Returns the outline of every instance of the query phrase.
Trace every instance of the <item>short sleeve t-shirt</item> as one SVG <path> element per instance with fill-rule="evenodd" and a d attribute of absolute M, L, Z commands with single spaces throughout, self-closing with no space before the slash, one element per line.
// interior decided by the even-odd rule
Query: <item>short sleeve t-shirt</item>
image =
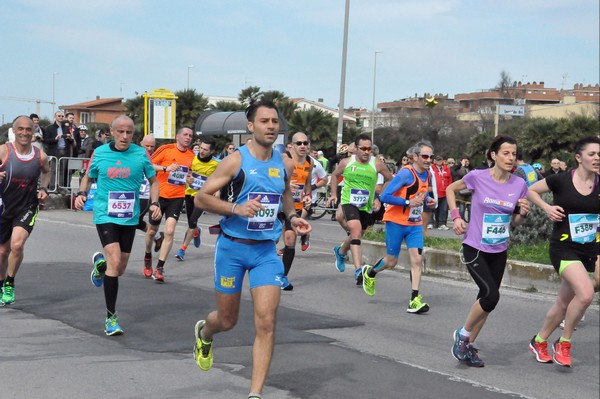
<path fill-rule="evenodd" d="M 468 189 L 472 191 L 471 218 L 463 242 L 472 247 L 488 253 L 498 253 L 507 250 L 511 217 L 519 199 L 527 197 L 527 185 L 523 179 L 512 174 L 506 183 L 497 183 L 490 174 L 490 169 L 470 171 L 463 179 Z"/>
<path fill-rule="evenodd" d="M 174 163 L 180 165 L 180 169 L 176 171 L 166 172 L 161 171 L 156 175 L 160 185 L 160 197 L 169 199 L 174 198 L 185 198 L 186 181 L 188 173 L 192 165 L 192 162 L 195 156 L 193 152 L 189 149 L 182 151 L 178 149 L 176 143 L 171 143 L 160 146 L 151 157 L 152 163 L 162 166 L 169 166 Z"/>
<path fill-rule="evenodd" d="M 146 150 L 132 143 L 126 151 L 115 150 L 114 143 L 98 147 L 93 153 L 88 172 L 88 177 L 97 179 L 97 190 L 94 199 L 94 214 L 93 223 L 98 224 L 113 223 L 123 225 L 137 225 L 140 211 L 139 202 L 139 194 L 140 186 L 145 177 L 150 178 L 156 174 L 146 154 Z"/>

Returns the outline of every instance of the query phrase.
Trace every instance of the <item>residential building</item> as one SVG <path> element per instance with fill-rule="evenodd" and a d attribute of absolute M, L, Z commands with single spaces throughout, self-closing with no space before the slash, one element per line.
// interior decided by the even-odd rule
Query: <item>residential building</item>
<path fill-rule="evenodd" d="M 110 124 L 115 117 L 125 112 L 125 107 L 123 102 L 123 98 L 109 98 L 101 99 L 98 95 L 95 100 L 68 105 L 62 105 L 57 107 L 65 113 L 70 112 L 74 113 L 76 123 L 105 123 Z"/>

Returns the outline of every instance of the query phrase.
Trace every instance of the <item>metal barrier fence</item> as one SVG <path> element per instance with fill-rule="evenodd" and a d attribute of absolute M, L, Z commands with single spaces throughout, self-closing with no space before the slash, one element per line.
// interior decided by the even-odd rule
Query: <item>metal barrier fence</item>
<path fill-rule="evenodd" d="M 91 158 L 62 157 L 57 159 L 55 156 L 48 156 L 51 170 L 51 181 L 49 185 L 48 191 L 52 193 L 65 192 L 69 195 L 70 199 L 69 203 L 71 208 L 73 207 L 72 194 L 79 190 L 79 185 L 80 179 L 85 173 L 88 167 Z"/>

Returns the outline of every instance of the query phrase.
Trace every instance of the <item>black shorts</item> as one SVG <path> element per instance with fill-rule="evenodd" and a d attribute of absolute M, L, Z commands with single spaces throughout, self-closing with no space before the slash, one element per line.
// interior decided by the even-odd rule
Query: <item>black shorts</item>
<path fill-rule="evenodd" d="M 38 208 L 37 204 L 32 204 L 14 215 L 14 217 L 8 218 L 4 216 L 0 216 L 0 244 L 4 244 L 11 239 L 13 228 L 19 226 L 26 230 L 29 235 L 32 232 L 38 212 Z"/>
<path fill-rule="evenodd" d="M 367 212 L 359 210 L 356 206 L 348 204 L 341 204 L 342 211 L 346 221 L 353 220 L 360 220 L 362 229 L 365 230 L 371 225 L 372 215 Z"/>
<path fill-rule="evenodd" d="M 184 198 L 167 198 L 159 197 L 159 205 L 162 213 L 165 219 L 172 218 L 178 221 L 184 202 Z M 155 220 L 150 217 L 149 221 L 151 225 L 156 226 L 160 225 L 161 220 Z"/>
<path fill-rule="evenodd" d="M 196 208 L 194 204 L 195 196 L 187 195 L 186 194 L 185 199 L 186 212 L 188 224 L 188 228 L 193 229 L 197 228 L 197 222 L 199 218 L 203 215 L 204 211 L 200 208 Z"/>
<path fill-rule="evenodd" d="M 571 243 L 561 243 L 551 242 L 549 248 L 549 253 L 551 262 L 557 273 L 561 274 L 561 261 L 580 261 L 584 266 L 588 273 L 593 273 L 595 269 L 595 265 L 598 248 L 598 243 L 592 243 L 592 245 Z M 594 245 L 596 249 L 596 253 L 594 255 Z"/>
<path fill-rule="evenodd" d="M 131 253 L 133 243 L 137 226 L 126 226 L 113 223 L 108 223 L 104 224 L 97 224 L 96 227 L 103 247 L 109 244 L 118 242 L 122 253 Z"/>

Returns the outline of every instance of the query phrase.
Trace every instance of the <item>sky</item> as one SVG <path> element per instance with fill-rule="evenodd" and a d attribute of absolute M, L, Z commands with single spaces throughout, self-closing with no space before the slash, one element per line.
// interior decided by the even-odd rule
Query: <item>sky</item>
<path fill-rule="evenodd" d="M 190 87 L 205 95 L 236 97 L 243 88 L 257 85 L 263 90 L 280 90 L 291 98 L 322 99 L 327 106 L 338 107 L 340 97 L 345 0 L 170 0 L 1 0 L 0 6 L 0 123 L 10 122 L 15 116 L 36 111 L 35 99 L 65 105 L 101 98 L 120 97 L 128 98 L 160 88 L 178 91 Z M 485 90 L 497 86 L 501 71 L 506 71 L 513 81 L 545 82 L 546 87 L 567 88 L 579 83 L 596 85 L 600 81 L 599 0 L 350 0 L 344 107 L 372 109 L 374 88 L 376 102 L 391 101 L 427 93 L 455 94 Z M 40 103 L 40 116 L 52 116 L 52 104 Z"/>

